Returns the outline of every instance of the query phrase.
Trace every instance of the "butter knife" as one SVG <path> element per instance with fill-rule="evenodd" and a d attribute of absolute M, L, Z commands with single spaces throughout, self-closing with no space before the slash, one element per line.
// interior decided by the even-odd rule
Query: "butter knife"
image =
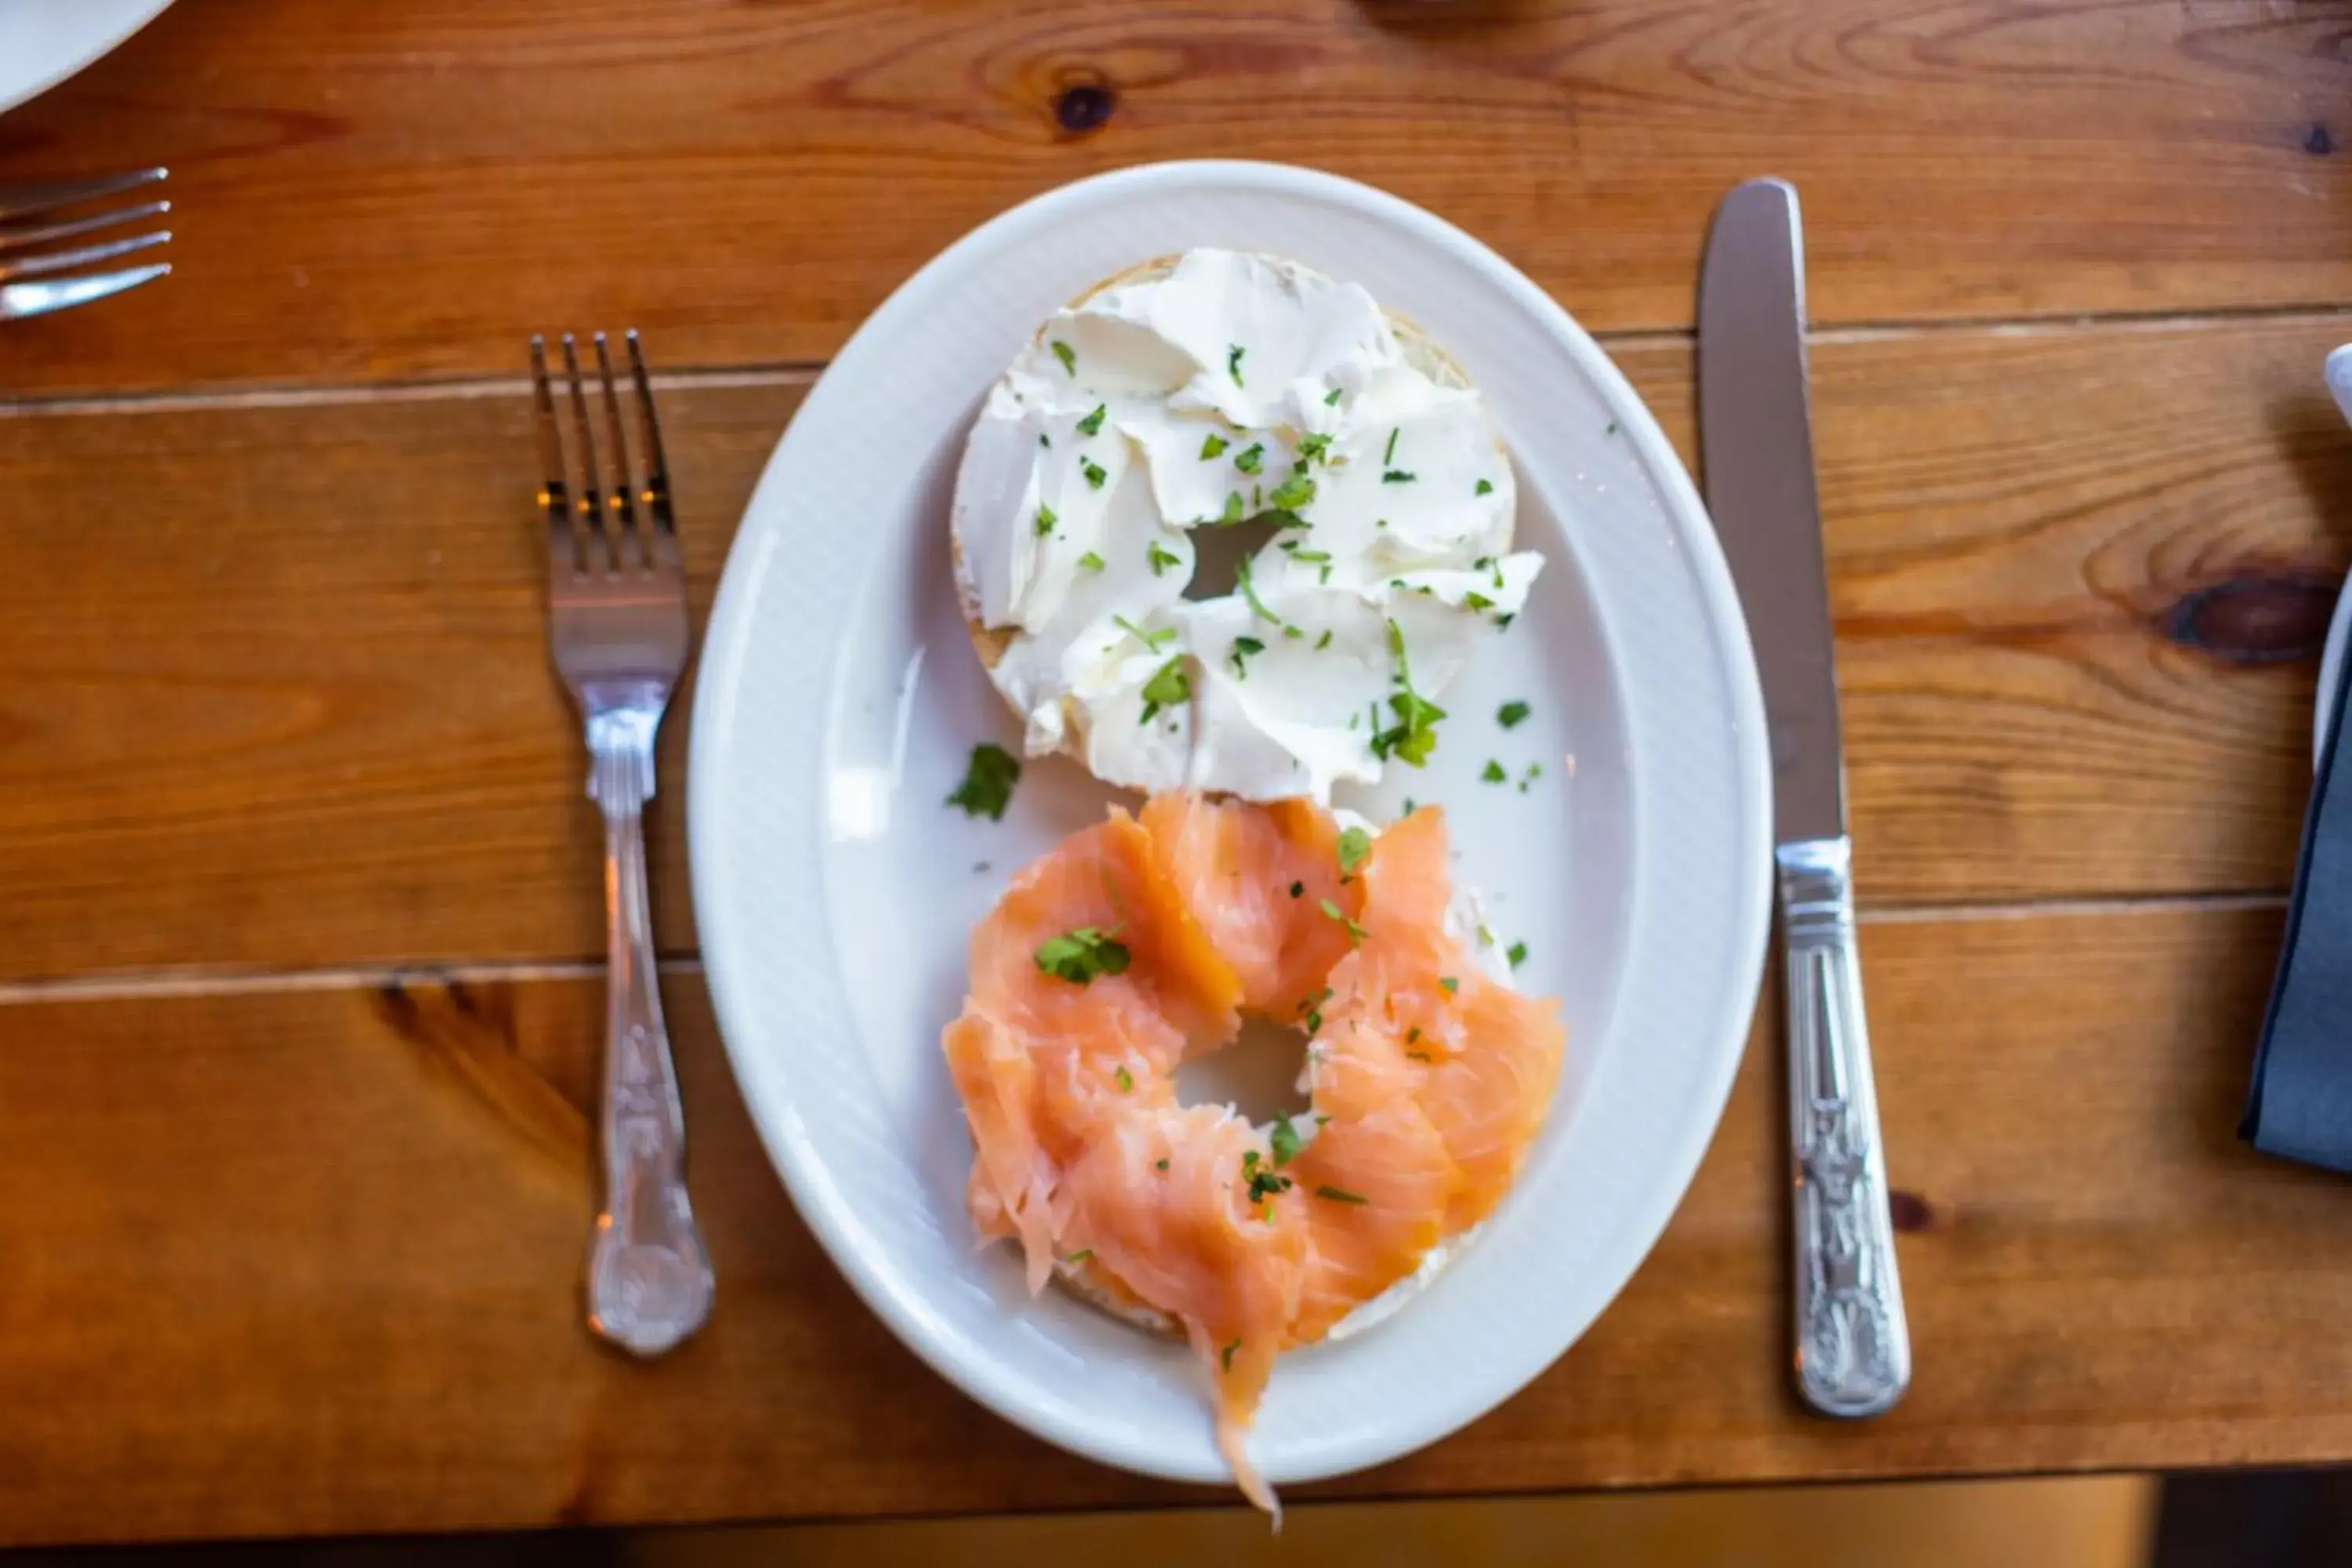
<path fill-rule="evenodd" d="M 1795 1373 L 1801 1395 L 1821 1413 L 1847 1418 L 1880 1415 L 1899 1401 L 1910 1379 L 1910 1352 L 1895 1251 L 1856 948 L 1833 649 L 1809 419 L 1801 235 L 1797 192 L 1780 180 L 1754 180 L 1734 187 L 1717 208 L 1702 268 L 1698 304 L 1698 427 L 1706 497 L 1753 638 L 1765 699 L 1775 784 L 1775 851 L 1784 957 L 1795 1207 Z"/>

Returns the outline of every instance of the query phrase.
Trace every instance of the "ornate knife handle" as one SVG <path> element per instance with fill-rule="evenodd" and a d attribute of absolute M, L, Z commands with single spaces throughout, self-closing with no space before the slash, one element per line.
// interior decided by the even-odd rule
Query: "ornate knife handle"
<path fill-rule="evenodd" d="M 1781 845 L 1777 854 L 1785 956 L 1793 1155 L 1796 1372 L 1806 1402 L 1826 1415 L 1860 1418 L 1886 1411 L 1902 1397 L 1910 1377 L 1910 1349 L 1896 1265 L 1855 942 L 1847 837 Z"/>
<path fill-rule="evenodd" d="M 652 725 L 590 727 L 593 766 L 589 788 L 602 808 L 606 829 L 605 882 L 608 910 L 608 1020 L 603 1105 L 606 1195 L 592 1240 L 587 1285 L 592 1329 L 640 1357 L 660 1355 L 701 1327 L 712 1305 L 713 1272 L 691 1211 L 684 1178 L 683 1113 L 660 1004 L 647 890 L 641 806 L 653 792 Z"/>

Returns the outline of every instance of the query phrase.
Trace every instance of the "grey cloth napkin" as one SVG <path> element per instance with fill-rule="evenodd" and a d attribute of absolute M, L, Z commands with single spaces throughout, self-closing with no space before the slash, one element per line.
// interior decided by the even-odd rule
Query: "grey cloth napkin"
<path fill-rule="evenodd" d="M 2346 741 L 2347 708 L 2352 708 L 2352 658 L 2347 658 L 2337 679 L 2328 732 L 2314 781 L 2281 956 L 2257 1053 L 2240 1135 L 2265 1153 L 2352 1173 L 2352 747 Z"/>

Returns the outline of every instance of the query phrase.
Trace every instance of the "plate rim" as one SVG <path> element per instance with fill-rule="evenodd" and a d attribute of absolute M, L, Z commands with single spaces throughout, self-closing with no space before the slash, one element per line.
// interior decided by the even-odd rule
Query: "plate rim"
<path fill-rule="evenodd" d="M 1362 1443 L 1311 1468 L 1269 1467 L 1269 1479 L 1288 1484 L 1347 1473 L 1441 1440 L 1514 1395 L 1575 1344 L 1647 1259 L 1711 1147 L 1746 1049 L 1770 930 L 1771 783 L 1761 689 L 1738 595 L 1696 484 L 1648 406 L 1603 350 L 1559 304 L 1488 246 L 1426 209 L 1364 182 L 1297 165 L 1250 160 L 1174 160 L 1130 165 L 1070 181 L 1004 209 L 951 242 L 901 282 L 840 346 L 772 449 L 730 546 L 704 634 L 688 753 L 686 809 L 689 868 L 707 987 L 727 1058 L 756 1133 L 798 1214 L 866 1307 L 944 1381 L 1005 1420 L 1077 1456 L 1163 1479 L 1218 1484 L 1230 1479 L 1223 1468 L 1062 1421 L 1033 1406 L 986 1365 L 975 1363 L 898 1295 L 862 1248 L 821 1168 L 803 1169 L 803 1152 L 745 1068 L 753 1002 L 742 994 L 719 933 L 727 927 L 717 889 L 729 879 L 716 829 L 719 710 L 735 700 L 759 558 L 770 549 L 778 508 L 769 491 L 794 427 L 826 392 L 826 379 L 870 335 L 878 337 L 1003 229 L 1043 223 L 1066 208 L 1162 184 L 1252 191 L 1349 208 L 1454 254 L 1555 337 L 1620 418 L 1658 493 L 1707 618 L 1730 710 L 1728 745 L 1737 772 L 1730 833 L 1749 849 L 1733 867 L 1738 901 L 1722 962 L 1725 988 L 1711 1053 L 1692 1058 L 1702 1114 L 1688 1118 L 1657 1164 L 1667 1175 L 1616 1215 L 1612 1229 L 1642 1237 L 1638 1260 L 1583 1326 L 1530 1364 L 1511 1361 L 1506 1387 L 1467 1393 L 1416 1426 L 1409 1440 Z"/>
<path fill-rule="evenodd" d="M 115 50 L 167 10 L 173 0 L 129 0 L 121 17 L 99 30 L 93 38 L 46 68 L 46 75 L 37 75 L 14 85 L 0 79 L 0 113 L 4 113 L 64 83 Z"/>

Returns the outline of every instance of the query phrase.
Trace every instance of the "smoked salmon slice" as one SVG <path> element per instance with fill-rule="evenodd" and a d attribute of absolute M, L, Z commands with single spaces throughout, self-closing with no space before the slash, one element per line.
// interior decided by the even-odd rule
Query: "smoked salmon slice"
<path fill-rule="evenodd" d="M 1209 1377 L 1220 1446 L 1252 1501 L 1276 1508 L 1246 1454 L 1245 1436 L 1280 1351 L 1315 1341 L 1489 1215 L 1507 1192 L 1548 1111 L 1566 1039 L 1555 1003 L 1527 998 L 1483 970 L 1447 929 L 1454 895 L 1443 812 L 1423 807 L 1375 837 L 1305 801 L 1257 805 L 1176 791 L 1076 833 L 1022 872 L 972 936 L 970 995 L 941 1042 L 976 1147 L 967 1202 L 978 1235 L 1021 1245 L 1033 1293 L 1056 1276 L 1111 1309 L 1181 1332 Z M 1256 1127 L 1229 1107 L 1180 1103 L 1172 1074 L 1186 1055 L 1228 1044 L 1246 1014 L 1306 1031 L 1311 1115 Z"/>

